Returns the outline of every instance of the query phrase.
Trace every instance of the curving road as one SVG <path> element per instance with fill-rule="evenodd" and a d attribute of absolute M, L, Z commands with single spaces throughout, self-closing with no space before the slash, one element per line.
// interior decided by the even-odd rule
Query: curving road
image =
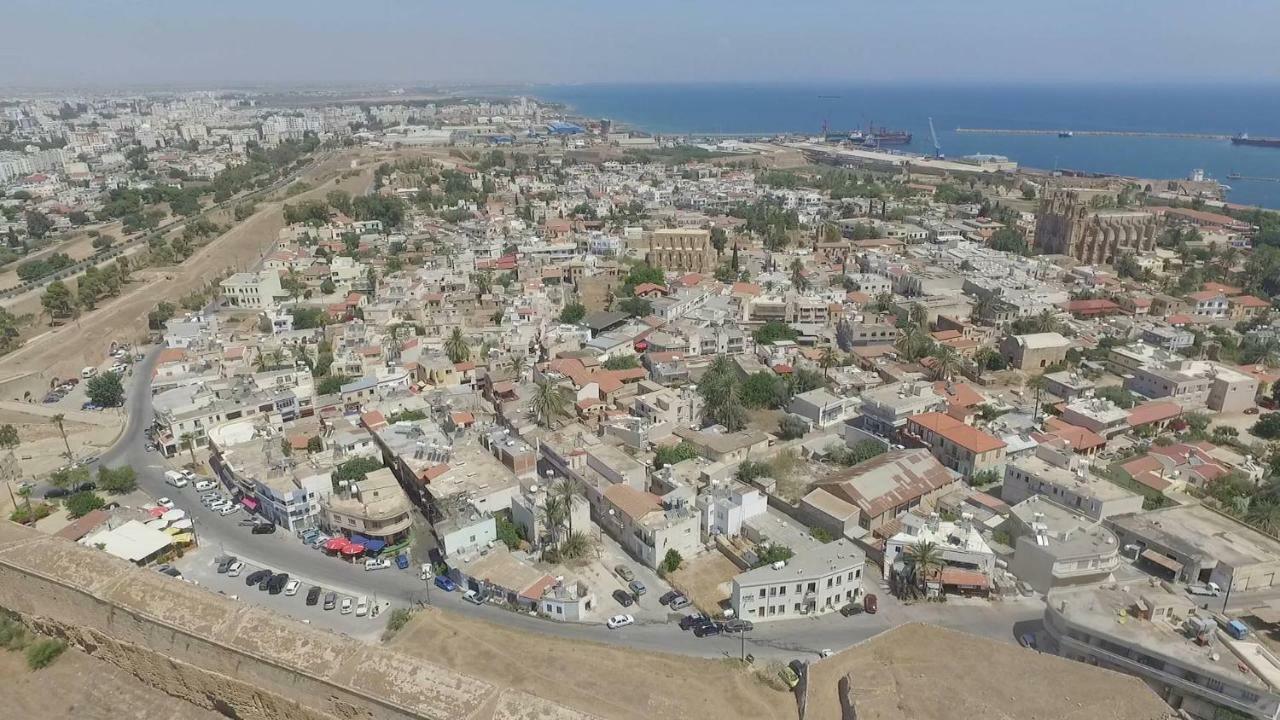
<path fill-rule="evenodd" d="M 118 443 L 100 457 L 103 464 L 112 467 L 130 465 L 137 471 L 139 488 L 154 497 L 173 496 L 193 520 L 202 548 L 236 555 L 251 565 L 267 567 L 327 588 L 361 593 L 406 605 L 425 601 L 449 611 L 469 614 L 507 627 L 569 639 L 620 644 L 639 649 L 709 657 L 737 656 L 742 649 L 759 657 L 791 658 L 827 649 L 840 650 L 904 622 L 921 621 L 955 628 L 1013 643 L 1017 624 L 1021 633 L 1043 616 L 1043 604 L 1030 601 L 969 605 L 960 602 L 903 606 L 872 583 L 867 589 L 881 596 L 880 613 L 844 618 L 837 613 L 817 618 L 761 623 L 744 640 L 735 635 L 701 639 L 679 629 L 675 613 L 669 622 L 641 622 L 619 631 L 608 630 L 603 624 L 564 624 L 516 613 L 491 605 L 477 607 L 463 602 L 460 593 L 446 593 L 430 588 L 412 571 L 386 570 L 372 573 L 326 556 L 283 531 L 270 535 L 252 535 L 241 523 L 243 512 L 225 518 L 203 507 L 192 488 L 178 490 L 165 483 L 163 474 L 169 467 L 161 455 L 145 451 L 145 431 L 152 421 L 150 378 L 160 351 L 153 348 L 136 367 L 126 405 L 128 419 Z M 608 595 L 599 598 L 602 618 L 621 610 Z M 657 603 L 656 598 L 646 596 L 644 603 Z"/>

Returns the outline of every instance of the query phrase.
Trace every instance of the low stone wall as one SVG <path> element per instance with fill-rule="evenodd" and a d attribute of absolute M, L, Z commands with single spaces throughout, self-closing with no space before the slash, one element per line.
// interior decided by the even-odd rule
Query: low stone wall
<path fill-rule="evenodd" d="M 388 650 L 299 623 L 114 558 L 100 552 L 8 523 L 0 523 L 0 607 L 14 611 L 39 632 L 62 638 L 91 656 L 114 664 L 164 692 L 209 709 L 246 720 L 397 720 L 512 717 L 510 709 L 544 708 L 543 718 L 584 718 L 588 716 L 515 691 L 502 691 L 488 682 Z"/>

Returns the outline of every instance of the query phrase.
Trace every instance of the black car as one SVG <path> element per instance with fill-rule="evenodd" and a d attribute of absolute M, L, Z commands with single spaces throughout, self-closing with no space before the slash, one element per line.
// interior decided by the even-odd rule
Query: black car
<path fill-rule="evenodd" d="M 670 602 L 681 594 L 677 591 L 673 590 L 663 594 L 659 599 L 659 603 L 664 606 L 669 605 Z"/>
<path fill-rule="evenodd" d="M 630 607 L 634 602 L 630 594 L 625 591 L 618 589 L 612 593 L 613 598 L 623 607 Z"/>
<path fill-rule="evenodd" d="M 692 629 L 695 636 L 701 638 L 711 636 L 716 636 L 721 634 L 721 626 L 713 622 L 707 622 L 709 623 L 699 624 Z"/>
<path fill-rule="evenodd" d="M 73 492 L 77 493 L 84 492 L 88 492 L 96 489 L 96 483 L 92 482 L 85 482 L 74 488 Z"/>
<path fill-rule="evenodd" d="M 281 593 L 289 580 L 289 575 L 286 573 L 279 573 L 272 577 L 267 587 L 268 592 L 273 595 Z"/>
<path fill-rule="evenodd" d="M 736 618 L 725 621 L 721 626 L 722 630 L 727 633 L 747 632 L 752 630 L 754 626 L 749 620 Z"/>
<path fill-rule="evenodd" d="M 250 573 L 245 579 L 246 586 L 253 586 L 258 584 L 265 578 L 269 578 L 272 572 L 268 570 L 262 569 Z"/>
<path fill-rule="evenodd" d="M 257 523 L 253 525 L 251 532 L 253 534 L 274 534 L 276 526 L 272 523 Z"/>
<path fill-rule="evenodd" d="M 318 603 L 322 591 L 319 586 L 312 586 L 308 592 L 305 602 L 306 606 L 313 606 Z"/>
<path fill-rule="evenodd" d="M 863 608 L 861 604 L 855 603 L 849 603 L 842 607 L 839 612 L 842 616 L 849 617 L 863 612 Z"/>
<path fill-rule="evenodd" d="M 697 626 L 711 622 L 710 618 L 703 614 L 700 613 L 683 616 L 679 622 L 680 629 L 686 631 Z"/>
<path fill-rule="evenodd" d="M 44 493 L 44 499 L 50 499 L 64 497 L 72 494 L 72 491 L 66 489 L 54 487 L 56 488 L 51 488 Z"/>
<path fill-rule="evenodd" d="M 275 576 L 274 574 L 269 571 L 259 579 L 258 590 L 263 591 L 268 590 Z"/>

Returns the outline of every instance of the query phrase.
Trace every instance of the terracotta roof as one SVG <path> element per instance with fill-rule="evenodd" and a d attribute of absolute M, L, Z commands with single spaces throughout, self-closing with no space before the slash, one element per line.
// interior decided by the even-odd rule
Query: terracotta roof
<path fill-rule="evenodd" d="M 1166 401 L 1150 401 L 1139 405 L 1130 410 L 1127 422 L 1132 428 L 1177 417 L 1182 414 L 1182 409 L 1177 403 Z"/>
<path fill-rule="evenodd" d="M 373 410 L 360 414 L 361 422 L 367 429 L 372 430 L 386 426 L 388 423 L 382 412 L 377 410 Z"/>
<path fill-rule="evenodd" d="M 1210 300 L 1225 294 L 1215 290 L 1205 290 L 1187 294 L 1186 298 L 1197 301 L 1203 301 Z"/>
<path fill-rule="evenodd" d="M 73 541 L 77 541 L 110 519 L 110 514 L 102 509 L 95 509 L 60 529 L 53 535 Z"/>
<path fill-rule="evenodd" d="M 981 571 L 949 566 L 941 568 L 940 578 L 941 584 L 948 585 L 985 588 L 989 585 L 988 577 Z"/>
<path fill-rule="evenodd" d="M 1220 283 L 1214 282 L 1207 282 L 1202 285 L 1202 290 L 1220 292 L 1226 295 L 1237 295 L 1242 292 L 1241 288 Z M 1209 213 L 1203 213 L 1203 215 L 1221 218 L 1229 222 L 1235 222 L 1233 219 L 1225 216 L 1220 216 Z"/>
<path fill-rule="evenodd" d="M 942 413 L 932 412 L 912 416 L 908 418 L 908 426 L 913 423 L 930 430 L 957 445 L 978 454 L 1000 449 L 1007 446 L 1003 441 L 979 429 L 961 422 L 953 417 Z"/>
<path fill-rule="evenodd" d="M 186 357 L 186 351 L 182 348 L 167 348 L 162 350 L 157 359 L 157 364 L 162 364 L 184 360 Z"/>
<path fill-rule="evenodd" d="M 1073 450 L 1077 452 L 1086 451 L 1105 446 L 1106 439 L 1090 430 L 1064 421 L 1055 417 L 1050 417 L 1045 423 L 1045 427 L 1050 436 L 1059 438 L 1068 442 Z"/>
<path fill-rule="evenodd" d="M 1242 295 L 1229 298 L 1229 304 L 1255 308 L 1267 308 L 1271 307 L 1271 303 L 1260 298 L 1250 295 Z"/>
<path fill-rule="evenodd" d="M 757 284 L 744 282 L 737 282 L 733 284 L 732 289 L 733 294 L 759 295 L 763 292 L 761 286 Z"/>
<path fill-rule="evenodd" d="M 450 415 L 452 421 L 455 425 L 462 426 L 467 426 L 475 422 L 475 418 L 472 413 L 465 411 L 453 411 Z"/>
<path fill-rule="evenodd" d="M 957 405 L 961 407 L 972 407 L 986 402 L 986 398 L 966 383 L 938 381 L 933 384 L 935 391 L 946 398 L 948 404 Z"/>

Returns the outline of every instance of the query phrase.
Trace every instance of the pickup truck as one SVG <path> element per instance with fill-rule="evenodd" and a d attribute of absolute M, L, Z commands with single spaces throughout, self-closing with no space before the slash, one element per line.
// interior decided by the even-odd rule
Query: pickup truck
<path fill-rule="evenodd" d="M 1211 582 L 1203 585 L 1192 585 L 1187 587 L 1187 593 L 1198 596 L 1209 596 L 1216 597 L 1221 594 L 1220 587 L 1215 583 Z"/>

